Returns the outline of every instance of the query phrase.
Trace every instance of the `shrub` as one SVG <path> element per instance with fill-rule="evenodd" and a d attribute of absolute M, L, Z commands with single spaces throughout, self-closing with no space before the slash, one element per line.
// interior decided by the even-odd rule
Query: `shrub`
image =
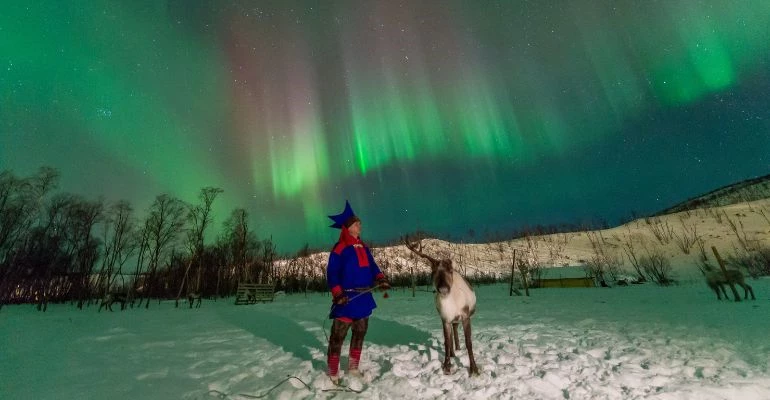
<path fill-rule="evenodd" d="M 665 286 L 672 284 L 674 282 L 670 275 L 672 270 L 669 260 L 661 252 L 654 250 L 639 258 L 639 264 L 647 279 L 660 285 Z"/>
<path fill-rule="evenodd" d="M 770 275 L 770 246 L 764 246 L 751 250 L 740 250 L 734 255 L 727 257 L 727 262 L 728 264 L 737 268 L 745 267 L 749 276 L 756 279 L 761 276 L 766 276 Z"/>

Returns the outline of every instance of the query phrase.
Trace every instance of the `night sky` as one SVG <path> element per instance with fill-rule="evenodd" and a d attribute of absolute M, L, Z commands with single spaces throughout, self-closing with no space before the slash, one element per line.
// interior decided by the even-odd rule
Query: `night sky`
<path fill-rule="evenodd" d="M 305 244 L 329 249 L 338 236 L 326 216 L 341 212 L 347 198 L 364 223 L 363 239 L 379 243 L 419 229 L 467 241 L 469 229 L 477 234 L 507 232 L 532 224 L 577 223 L 600 219 L 615 222 L 634 213 L 650 213 L 723 185 L 770 172 L 770 0 L 755 0 L 331 1 L 18 1 L 4 1 L 0 13 L 0 167 L 26 177 L 45 164 L 61 171 L 61 190 L 96 198 L 130 200 L 141 216 L 157 194 L 168 193 L 193 203 L 203 186 L 217 186 L 225 190 L 215 203 L 217 228 L 235 206 L 247 209 L 260 238 L 271 234 L 281 251 L 293 251 Z"/>

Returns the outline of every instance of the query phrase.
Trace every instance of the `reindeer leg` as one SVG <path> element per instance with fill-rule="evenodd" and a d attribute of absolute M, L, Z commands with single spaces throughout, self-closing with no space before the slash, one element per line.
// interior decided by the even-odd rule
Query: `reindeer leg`
<path fill-rule="evenodd" d="M 472 348 L 471 327 L 471 323 L 469 318 L 465 318 L 467 319 L 463 319 L 463 328 L 466 348 L 468 353 L 469 361 L 469 376 L 479 375 L 479 370 L 476 364 Z"/>
<path fill-rule="evenodd" d="M 748 299 L 748 291 L 745 285 L 739 282 L 736 284 L 744 289 L 744 295 L 743 299 L 745 300 Z"/>
<path fill-rule="evenodd" d="M 731 282 L 729 284 L 734 296 L 734 298 L 736 302 L 740 302 L 741 300 L 739 295 L 736 289 L 734 284 Z"/>
<path fill-rule="evenodd" d="M 741 284 L 744 290 L 744 300 L 747 299 L 748 299 L 748 295 L 750 292 L 752 300 L 756 300 L 753 290 L 751 286 L 745 283 Z"/>
<path fill-rule="evenodd" d="M 720 288 L 723 294 L 725 299 L 728 300 L 729 300 L 729 298 L 725 288 L 723 285 L 719 285 L 718 287 L 717 285 L 717 291 L 718 299 L 720 300 L 722 299 L 719 292 Z"/>
<path fill-rule="evenodd" d="M 443 371 L 446 375 L 450 374 L 451 364 L 451 359 L 450 359 L 452 351 L 452 333 L 451 322 L 443 322 L 444 343 L 445 355 L 445 359 L 443 365 Z"/>
<path fill-rule="evenodd" d="M 452 329 L 454 346 L 454 350 L 459 350 L 460 346 L 459 340 L 458 329 L 459 322 L 456 321 L 452 323 Z M 452 352 L 452 356 L 455 356 L 454 352 Z"/>

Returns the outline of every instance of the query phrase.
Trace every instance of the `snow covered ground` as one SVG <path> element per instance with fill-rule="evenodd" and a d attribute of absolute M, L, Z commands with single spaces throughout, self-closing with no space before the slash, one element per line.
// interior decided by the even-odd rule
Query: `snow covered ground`
<path fill-rule="evenodd" d="M 751 281 L 758 300 L 738 303 L 717 300 L 702 282 L 666 288 L 649 285 L 610 288 L 533 290 L 531 297 L 509 297 L 506 285 L 477 286 L 478 310 L 473 322 L 475 354 L 482 374 L 474 378 L 467 375 L 467 355 L 463 347 L 453 361 L 453 374 L 441 373 L 443 351 L 440 326 L 430 292 L 392 291 L 388 300 L 377 295 L 379 306 L 372 318 L 362 359 L 363 378 L 348 378 L 347 384 L 363 393 L 322 391 L 332 388 L 326 376 L 324 323 L 330 299 L 322 294 L 279 296 L 273 304 L 232 306 L 232 300 L 206 301 L 201 309 L 173 308 L 173 302 L 152 303 L 150 309 L 97 313 L 95 306 L 82 311 L 68 305 L 52 305 L 46 313 L 35 312 L 31 306 L 10 306 L 0 311 L 0 399 L 184 399 L 249 398 L 245 395 L 279 399 L 346 398 L 397 399 L 429 398 L 446 399 L 770 399 L 770 280 Z M 347 341 L 341 363 L 343 372 L 347 363 Z M 303 380 L 291 379 L 270 390 L 290 375 Z"/>

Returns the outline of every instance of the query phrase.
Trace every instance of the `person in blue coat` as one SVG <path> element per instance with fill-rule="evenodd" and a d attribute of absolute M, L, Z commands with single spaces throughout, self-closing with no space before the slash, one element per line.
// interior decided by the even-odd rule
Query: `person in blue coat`
<path fill-rule="evenodd" d="M 327 269 L 327 281 L 333 300 L 329 317 L 333 319 L 327 354 L 328 374 L 334 384 L 339 384 L 339 360 L 343 343 L 347 335 L 348 330 L 352 328 L 352 335 L 350 343 L 348 374 L 352 376 L 361 375 L 358 369 L 364 338 L 368 328 L 368 319 L 376 305 L 371 291 L 375 286 L 384 291 L 390 288 L 390 284 L 377 265 L 369 249 L 360 239 L 361 221 L 354 213 L 347 200 L 345 210 L 340 214 L 329 216 L 335 223 L 330 227 L 341 229 L 339 239 L 330 253 Z"/>

